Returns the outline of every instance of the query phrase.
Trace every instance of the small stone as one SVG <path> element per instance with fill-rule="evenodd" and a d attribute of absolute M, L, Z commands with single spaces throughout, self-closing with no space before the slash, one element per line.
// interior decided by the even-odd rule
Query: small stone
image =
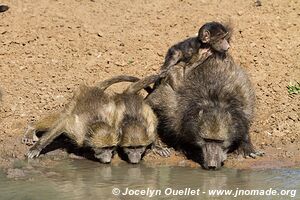
<path fill-rule="evenodd" d="M 257 7 L 262 6 L 262 2 L 260 0 L 256 0 L 255 3 L 256 8 Z"/>
<path fill-rule="evenodd" d="M 10 8 L 8 6 L 4 5 L 0 5 L 0 12 L 4 12 L 8 10 Z"/>
<path fill-rule="evenodd" d="M 102 37 L 103 37 L 103 35 L 100 31 L 99 33 L 98 31 L 97 36 Z"/>
<path fill-rule="evenodd" d="M 239 11 L 237 12 L 238 16 L 242 16 L 243 15 L 243 11 Z"/>
<path fill-rule="evenodd" d="M 287 134 L 282 131 L 276 130 L 274 130 L 273 133 L 274 136 L 278 137 L 282 137 L 286 135 Z"/>
<path fill-rule="evenodd" d="M 251 41 L 250 46 L 251 48 L 256 47 L 256 43 L 252 42 Z"/>

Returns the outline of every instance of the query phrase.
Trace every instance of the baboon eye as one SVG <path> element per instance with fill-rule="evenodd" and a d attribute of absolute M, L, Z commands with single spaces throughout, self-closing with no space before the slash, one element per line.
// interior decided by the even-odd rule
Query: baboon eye
<path fill-rule="evenodd" d="M 139 149 L 144 147 L 142 146 L 131 146 L 126 148 L 130 149 Z"/>
<path fill-rule="evenodd" d="M 220 140 L 210 139 L 204 138 L 205 142 L 210 142 L 219 143 L 223 143 L 224 141 L 225 140 Z"/>

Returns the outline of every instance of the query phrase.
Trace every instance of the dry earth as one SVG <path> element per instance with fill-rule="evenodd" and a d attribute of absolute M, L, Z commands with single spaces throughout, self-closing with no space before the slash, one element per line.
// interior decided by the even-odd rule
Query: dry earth
<path fill-rule="evenodd" d="M 265 157 L 254 160 L 244 159 L 233 156 L 224 165 L 228 167 L 243 168 L 268 168 L 300 166 L 300 95 L 288 95 L 287 86 L 290 82 L 300 81 L 300 2 L 296 0 L 262 0 L 260 7 L 252 0 L 245 1 L 233 0 L 125 0 L 121 1 L 87 0 L 2 0 L 2 4 L 8 5 L 11 9 L 0 14 L 0 81 L 0 86 L 3 92 L 0 116 L 0 166 L 9 167 L 16 158 L 23 159 L 28 147 L 19 142 L 28 122 L 38 119 L 51 112 L 59 111 L 70 98 L 74 90 L 82 83 L 91 85 L 104 79 L 121 74 L 129 74 L 141 77 L 157 72 L 163 60 L 168 47 L 177 42 L 195 34 L 202 24 L 209 21 L 231 21 L 235 29 L 231 52 L 237 63 L 241 64 L 249 73 L 255 87 L 257 96 L 257 115 L 251 130 L 251 135 L 256 148 L 266 151 Z M 162 159 L 149 154 L 144 162 L 199 166 L 173 153 L 172 158 Z"/>

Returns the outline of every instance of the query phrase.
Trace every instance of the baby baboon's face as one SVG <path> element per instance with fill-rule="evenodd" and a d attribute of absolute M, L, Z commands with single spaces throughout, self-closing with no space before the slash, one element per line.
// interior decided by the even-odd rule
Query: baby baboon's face
<path fill-rule="evenodd" d="M 229 50 L 230 46 L 230 45 L 226 37 L 226 35 L 222 38 L 220 38 L 215 41 L 211 44 L 212 48 L 216 51 L 223 53 Z"/>
<path fill-rule="evenodd" d="M 101 163 L 110 163 L 114 155 L 114 153 L 116 149 L 116 147 L 106 147 L 104 148 L 94 148 L 94 153 L 95 151 L 94 155 L 96 159 L 97 158 Z"/>
<path fill-rule="evenodd" d="M 133 164 L 135 164 L 139 163 L 142 158 L 142 156 L 144 153 L 146 149 L 146 147 L 142 146 L 138 147 L 123 147 L 123 150 L 124 152 L 127 156 L 129 162 Z"/>

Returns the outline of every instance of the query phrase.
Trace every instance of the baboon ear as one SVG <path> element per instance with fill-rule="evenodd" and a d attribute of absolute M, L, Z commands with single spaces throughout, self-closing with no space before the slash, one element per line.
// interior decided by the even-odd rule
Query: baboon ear
<path fill-rule="evenodd" d="M 208 30 L 204 30 L 201 40 L 203 43 L 208 43 L 210 40 L 210 32 Z"/>

